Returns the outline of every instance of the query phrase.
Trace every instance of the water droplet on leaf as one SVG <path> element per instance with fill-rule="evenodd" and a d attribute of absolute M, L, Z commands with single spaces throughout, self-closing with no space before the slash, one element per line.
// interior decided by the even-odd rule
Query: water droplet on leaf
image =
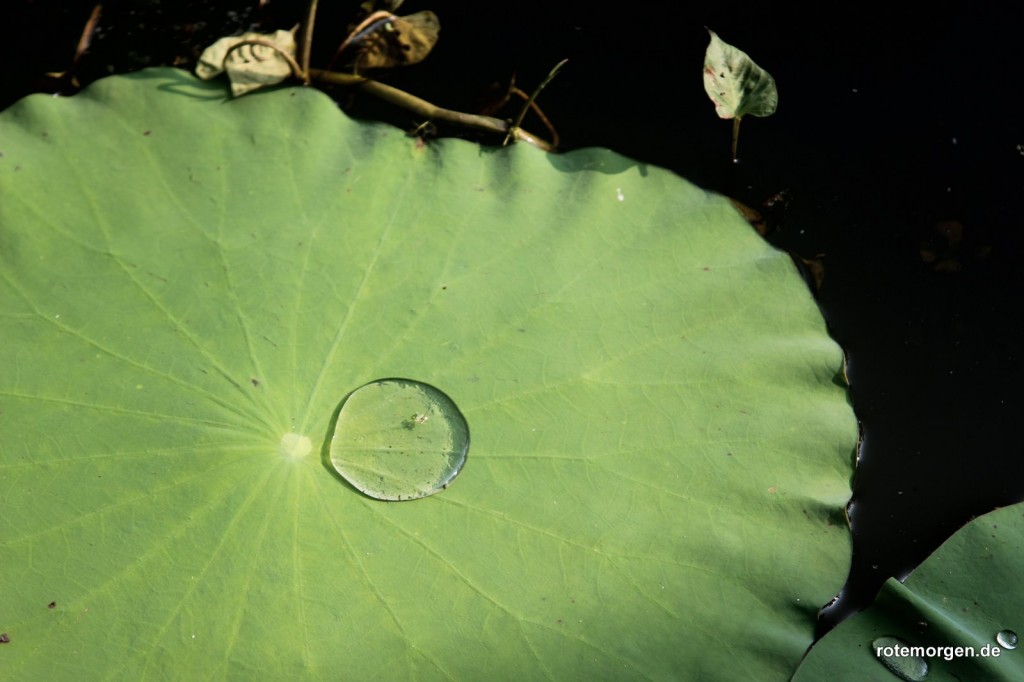
<path fill-rule="evenodd" d="M 996 634 L 996 640 L 1001 647 L 1010 650 L 1014 649 L 1018 646 L 1019 640 L 1018 635 L 1014 632 L 1010 630 L 1002 630 Z"/>
<path fill-rule="evenodd" d="M 904 680 L 911 682 L 922 682 L 928 677 L 929 667 L 927 661 L 922 657 L 910 654 L 911 645 L 904 641 L 895 637 L 886 636 L 875 639 L 872 643 L 872 650 L 878 659 L 892 672 Z"/>
<path fill-rule="evenodd" d="M 452 400 L 437 388 L 420 382 L 403 379 L 383 379 L 366 384 L 349 395 L 340 410 L 330 448 L 331 463 L 338 474 L 363 493 L 376 499 L 396 501 L 422 498 L 443 490 L 460 472 L 466 460 L 469 446 L 469 430 L 465 418 Z"/>

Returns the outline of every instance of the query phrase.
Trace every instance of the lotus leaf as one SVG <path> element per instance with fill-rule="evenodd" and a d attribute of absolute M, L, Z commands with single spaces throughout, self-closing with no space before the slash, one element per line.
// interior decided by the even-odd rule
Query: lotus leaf
<path fill-rule="evenodd" d="M 964 526 L 903 580 L 888 579 L 872 606 L 839 625 L 814 646 L 795 675 L 796 682 L 823 680 L 899 680 L 884 665 L 886 656 L 898 663 L 916 659 L 917 665 L 925 664 L 927 682 L 953 680 L 1024 680 L 1024 647 L 1019 647 L 1018 635 L 1024 633 L 1024 592 L 1018 579 L 1024 570 L 1024 502 L 987 513 Z M 891 650 L 881 645 L 896 641 Z"/>
<path fill-rule="evenodd" d="M 671 174 L 597 148 L 553 156 L 525 145 L 493 150 L 460 140 L 422 142 L 387 126 L 351 121 L 327 96 L 307 87 L 278 88 L 227 102 L 222 86 L 167 68 L 100 80 L 72 99 L 31 96 L 0 115 L 0 496 L 1 666 L 7 679 L 759 679 L 787 679 L 811 641 L 816 613 L 847 577 L 850 542 L 845 516 L 857 430 L 841 377 L 842 356 L 789 257 L 763 242 L 726 201 Z M 362 495 L 333 472 L 328 443 L 343 398 L 362 385 L 390 376 L 433 385 L 455 401 L 473 434 L 467 462 L 448 490 L 414 501 L 384 502 Z"/>

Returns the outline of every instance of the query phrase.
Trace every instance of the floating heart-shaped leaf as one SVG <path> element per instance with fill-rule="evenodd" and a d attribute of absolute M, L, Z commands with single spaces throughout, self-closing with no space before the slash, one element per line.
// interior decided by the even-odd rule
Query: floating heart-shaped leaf
<path fill-rule="evenodd" d="M 773 77 L 758 65 L 744 52 L 720 39 L 714 32 L 709 30 L 710 42 L 706 50 L 704 66 L 704 84 L 706 92 L 714 104 L 718 116 L 724 119 L 734 119 L 733 159 L 736 159 L 736 145 L 738 137 L 739 120 L 746 115 L 765 117 L 775 113 L 778 102 L 778 93 Z"/>

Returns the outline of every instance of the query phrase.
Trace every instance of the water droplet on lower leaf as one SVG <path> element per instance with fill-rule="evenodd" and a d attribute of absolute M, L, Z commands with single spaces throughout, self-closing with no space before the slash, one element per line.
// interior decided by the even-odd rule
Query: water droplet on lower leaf
<path fill-rule="evenodd" d="M 443 490 L 460 472 L 466 460 L 469 446 L 469 430 L 465 418 L 452 400 L 437 388 L 420 382 L 404 379 L 381 379 L 361 387 L 348 396 L 340 410 L 330 448 L 331 463 L 338 474 L 363 493 L 376 499 L 396 501 L 422 498 Z"/>
<path fill-rule="evenodd" d="M 927 660 L 921 656 L 911 655 L 910 649 L 911 645 L 896 637 L 886 636 L 875 639 L 872 643 L 872 650 L 880 661 L 892 672 L 904 680 L 911 682 L 922 682 L 928 677 L 929 669 Z"/>
<path fill-rule="evenodd" d="M 1014 649 L 1018 646 L 1019 640 L 1018 635 L 1014 632 L 1010 630 L 1002 630 L 996 634 L 996 640 L 1002 648 L 1010 650 Z"/>

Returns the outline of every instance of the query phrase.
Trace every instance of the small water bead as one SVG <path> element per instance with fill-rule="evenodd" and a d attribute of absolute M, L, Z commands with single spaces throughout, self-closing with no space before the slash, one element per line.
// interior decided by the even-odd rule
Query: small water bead
<path fill-rule="evenodd" d="M 439 389 L 421 382 L 405 379 L 381 379 L 361 387 L 348 396 L 340 410 L 330 448 L 331 463 L 337 473 L 366 495 L 380 500 L 401 501 L 422 498 L 444 490 L 461 471 L 466 460 L 469 446 L 469 430 L 465 418 L 452 400 Z"/>
<path fill-rule="evenodd" d="M 996 641 L 1003 649 L 1012 650 L 1018 646 L 1019 640 L 1018 635 L 1014 632 L 1010 630 L 1002 630 L 996 634 Z"/>
<path fill-rule="evenodd" d="M 929 671 L 928 662 L 923 657 L 910 655 L 908 651 L 911 645 L 896 637 L 886 636 L 875 639 L 871 644 L 872 651 L 880 661 L 892 672 L 904 680 L 911 682 L 922 682 L 927 678 Z"/>

